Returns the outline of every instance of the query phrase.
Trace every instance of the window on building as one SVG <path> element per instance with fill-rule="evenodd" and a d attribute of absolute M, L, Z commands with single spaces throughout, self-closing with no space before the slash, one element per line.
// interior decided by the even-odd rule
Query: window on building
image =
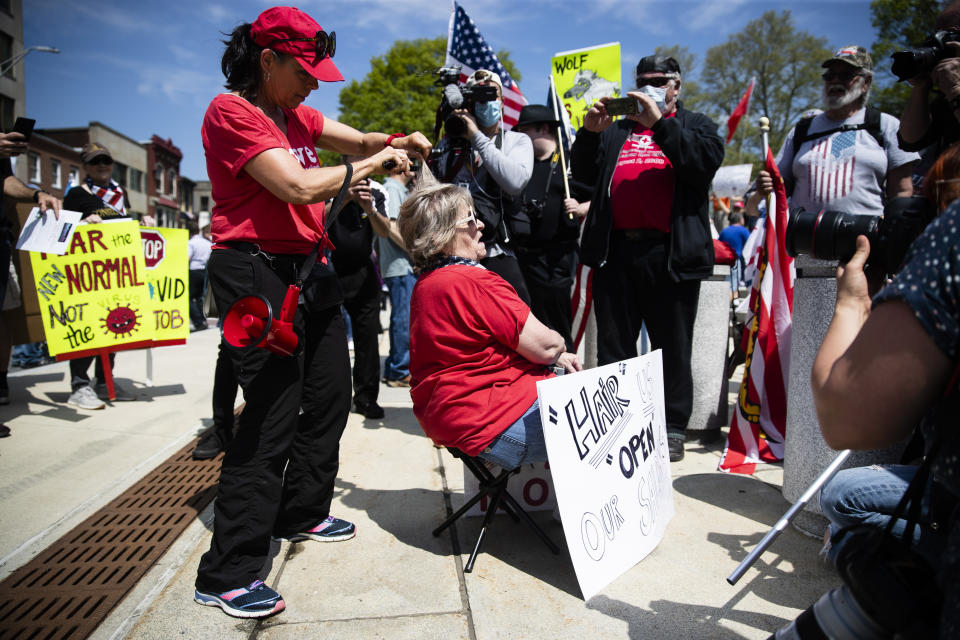
<path fill-rule="evenodd" d="M 200 211 L 209 211 L 209 196 L 200 196 Z"/>
<path fill-rule="evenodd" d="M 75 184 L 73 185 L 79 184 L 79 168 L 76 166 L 71 166 L 69 170 L 68 179 L 68 184 Z"/>
<path fill-rule="evenodd" d="M 39 155 L 30 151 L 28 154 L 28 178 L 29 182 L 39 185 L 42 183 L 41 166 L 41 160 Z"/>
<path fill-rule="evenodd" d="M 58 189 L 62 187 L 61 162 L 56 159 L 51 159 L 51 187 Z"/>
<path fill-rule="evenodd" d="M 131 167 L 129 170 L 129 189 L 135 191 L 142 192 L 144 191 L 143 184 L 144 173 L 138 169 Z"/>
<path fill-rule="evenodd" d="M 166 192 L 173 197 L 177 196 L 176 195 L 177 175 L 176 170 L 170 169 L 168 173 L 168 179 L 166 185 L 167 189 Z"/>
<path fill-rule="evenodd" d="M 120 162 L 114 161 L 113 178 L 120 185 L 125 188 L 127 187 L 128 166 Z"/>
<path fill-rule="evenodd" d="M 7 33 L 0 31 L 0 62 L 10 61 L 14 57 L 13 48 L 13 38 Z M 14 78 L 14 67 L 17 65 L 10 65 L 4 76 L 11 78 Z"/>
<path fill-rule="evenodd" d="M 164 171 L 163 167 L 160 163 L 156 163 L 154 174 L 156 189 L 157 194 L 164 192 L 163 187 L 163 181 Z"/>
<path fill-rule="evenodd" d="M 0 124 L 5 132 L 12 130 L 15 120 L 15 102 L 13 98 L 0 94 Z"/>

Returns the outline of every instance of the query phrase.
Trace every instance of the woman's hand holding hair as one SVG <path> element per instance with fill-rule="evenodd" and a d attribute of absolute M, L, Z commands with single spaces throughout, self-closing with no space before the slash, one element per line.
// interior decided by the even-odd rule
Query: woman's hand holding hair
<path fill-rule="evenodd" d="M 577 372 L 582 370 L 582 365 L 575 353 L 565 352 L 558 355 L 556 362 L 556 366 L 562 366 L 566 372 L 571 373 Z"/>
<path fill-rule="evenodd" d="M 420 132 L 418 131 L 402 137 L 395 138 L 390 142 L 390 146 L 398 149 L 402 149 L 408 152 L 408 154 L 418 157 L 426 162 L 432 150 L 432 146 L 428 139 Z"/>
<path fill-rule="evenodd" d="M 374 175 L 393 175 L 410 171 L 410 162 L 409 157 L 406 151 L 389 146 L 365 160 L 369 165 L 369 174 Z"/>

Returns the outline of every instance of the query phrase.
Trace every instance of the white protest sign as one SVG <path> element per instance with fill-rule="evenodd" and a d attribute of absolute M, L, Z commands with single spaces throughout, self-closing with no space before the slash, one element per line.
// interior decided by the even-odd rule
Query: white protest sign
<path fill-rule="evenodd" d="M 665 423 L 661 350 L 640 357 L 539 382 L 538 394 L 546 444 L 566 540 L 583 596 L 586 601 L 650 553 L 658 544 L 674 511 Z"/>
<path fill-rule="evenodd" d="M 27 218 L 17 242 L 16 248 L 26 251 L 65 255 L 73 234 L 81 218 L 82 213 L 73 211 L 61 209 L 57 219 L 52 210 L 41 212 L 38 207 L 34 207 Z"/>
<path fill-rule="evenodd" d="M 717 197 L 743 197 L 750 185 L 750 178 L 752 169 L 752 165 L 748 164 L 734 165 L 720 167 L 716 172 L 712 184 L 712 190 Z"/>
<path fill-rule="evenodd" d="M 526 511 L 542 511 L 551 510 L 557 505 L 551 475 L 549 462 L 541 462 L 532 464 L 524 464 L 519 471 L 511 476 L 508 485 L 510 493 Z M 479 483 L 475 476 L 464 466 L 464 503 L 467 496 L 474 496 L 479 490 Z M 486 496 L 466 512 L 465 516 L 480 516 L 486 513 L 490 498 Z M 499 511 L 505 510 L 501 504 Z"/>

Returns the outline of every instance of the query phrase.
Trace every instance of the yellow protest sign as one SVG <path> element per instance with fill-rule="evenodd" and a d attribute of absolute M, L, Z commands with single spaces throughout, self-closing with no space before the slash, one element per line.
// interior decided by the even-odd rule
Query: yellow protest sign
<path fill-rule="evenodd" d="M 153 337 L 153 331 L 147 321 L 152 309 L 146 279 L 146 272 L 138 222 L 130 221 L 104 224 L 80 225 L 75 231 L 68 252 L 62 256 L 32 252 L 30 256 L 48 350 L 51 355 L 115 348 L 121 346 L 128 348 L 138 343 L 148 346 Z"/>
<path fill-rule="evenodd" d="M 148 322 L 155 342 L 182 341 L 188 337 L 189 331 L 188 251 L 188 231 L 184 229 L 141 227 L 140 231 L 146 270 L 146 278 L 152 307 Z"/>
<path fill-rule="evenodd" d="M 551 65 L 553 80 L 561 103 L 567 112 L 570 124 L 577 130 L 582 126 L 584 113 L 601 97 L 610 96 L 618 97 L 621 93 L 621 64 L 619 43 L 611 43 L 593 47 L 558 53 L 552 58 Z"/>

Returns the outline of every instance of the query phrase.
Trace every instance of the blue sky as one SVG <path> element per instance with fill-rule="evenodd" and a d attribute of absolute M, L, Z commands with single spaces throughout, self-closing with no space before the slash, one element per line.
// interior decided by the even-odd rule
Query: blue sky
<path fill-rule="evenodd" d="M 26 114 L 37 120 L 37 128 L 79 126 L 96 119 L 140 141 L 155 134 L 174 142 L 185 153 L 180 172 L 193 180 L 205 179 L 206 173 L 199 131 L 206 105 L 222 88 L 220 32 L 229 31 L 240 22 L 251 21 L 272 3 L 237 0 L 222 2 L 168 0 L 156 2 L 24 0 L 24 46 L 47 45 L 61 49 L 60 55 L 32 52 L 26 59 Z M 686 45 L 701 60 L 709 47 L 722 42 L 767 10 L 791 9 L 796 27 L 825 38 L 832 48 L 856 43 L 868 46 L 875 40 L 867 0 L 798 1 L 708 0 L 637 1 L 633 0 L 594 0 L 590 2 L 559 0 L 463 0 L 462 4 L 493 48 L 509 50 L 521 73 L 520 89 L 534 102 L 545 100 L 550 58 L 555 52 L 620 41 L 625 72 L 658 45 Z M 385 52 L 395 40 L 446 35 L 451 3 L 441 0 L 354 0 L 336 3 L 307 0 L 296 4 L 315 18 L 325 30 L 336 30 L 339 43 L 335 62 L 347 80 L 360 79 L 368 72 L 370 59 Z M 306 103 L 336 118 L 339 83 L 322 84 Z"/>

